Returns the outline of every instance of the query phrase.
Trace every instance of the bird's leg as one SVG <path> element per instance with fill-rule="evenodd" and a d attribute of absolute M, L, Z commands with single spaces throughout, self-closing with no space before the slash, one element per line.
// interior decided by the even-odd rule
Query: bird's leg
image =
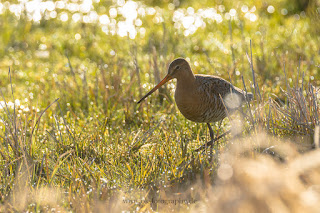
<path fill-rule="evenodd" d="M 219 130 L 221 129 L 222 123 L 223 120 L 219 121 L 218 127 L 218 131 L 217 134 L 219 134 Z"/>
<path fill-rule="evenodd" d="M 231 133 L 231 130 L 229 130 L 220 135 L 216 138 L 213 140 L 209 141 L 195 150 L 195 151 L 199 151 L 207 148 L 207 146 L 212 146 L 214 142 L 215 142 L 222 138 Z"/>
<path fill-rule="evenodd" d="M 210 160 L 212 163 L 213 157 L 213 149 L 214 137 L 213 139 L 214 135 L 213 130 L 210 124 L 208 123 L 207 123 L 209 130 L 211 141 L 210 139 L 211 144 L 210 148 L 210 152 L 209 157 L 210 155 Z"/>
<path fill-rule="evenodd" d="M 208 126 L 211 139 L 212 142 L 214 139 L 214 133 L 212 128 L 210 124 L 208 122 L 207 125 Z"/>

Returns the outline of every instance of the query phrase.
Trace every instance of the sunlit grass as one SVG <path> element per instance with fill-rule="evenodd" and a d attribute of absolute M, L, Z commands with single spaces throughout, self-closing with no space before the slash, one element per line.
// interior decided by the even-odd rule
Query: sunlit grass
<path fill-rule="evenodd" d="M 317 147 L 317 128 L 320 114 L 319 103 L 319 18 L 320 4 L 312 2 L 305 11 L 289 1 L 274 1 L 267 4 L 251 1 L 236 2 L 232 1 L 183 2 L 179 5 L 153 1 L 138 2 L 128 1 L 105 2 L 101 1 L 45 1 L 40 5 L 30 2 L 25 11 L 19 2 L 0 2 L 0 25 L 2 30 L 0 36 L 0 85 L 2 93 L 0 103 L 0 211 L 44 211 L 107 212 L 127 210 L 144 211 L 196 211 L 200 208 L 207 211 L 233 212 L 239 210 L 269 210 L 266 206 L 271 205 L 278 211 L 301 209 L 312 212 L 319 202 L 318 181 L 318 150 L 309 151 Z M 195 73 L 217 75 L 231 81 L 235 85 L 255 94 L 255 100 L 249 105 L 243 105 L 243 113 L 238 113 L 213 126 L 217 136 L 230 129 L 232 134 L 219 140 L 212 150 L 194 151 L 210 139 L 205 124 L 196 124 L 184 118 L 174 104 L 173 93 L 175 85 L 174 81 L 139 105 L 135 103 L 165 75 L 168 64 L 176 57 L 185 57 Z M 296 147 L 287 144 L 287 140 L 296 143 Z M 264 191 L 255 190 L 261 187 Z"/>

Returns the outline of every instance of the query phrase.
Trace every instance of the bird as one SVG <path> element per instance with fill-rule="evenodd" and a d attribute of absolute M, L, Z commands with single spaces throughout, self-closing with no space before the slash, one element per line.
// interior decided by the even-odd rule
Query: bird
<path fill-rule="evenodd" d="M 177 107 L 184 117 L 191 121 L 199 123 L 206 123 L 209 129 L 210 138 L 213 143 L 214 140 L 214 133 L 210 123 L 221 121 L 230 113 L 236 110 L 245 101 L 251 101 L 253 98 L 253 94 L 248 92 L 248 93 L 236 87 L 226 80 L 217 76 L 198 74 L 194 74 L 187 60 L 183 58 L 177 58 L 170 63 L 167 75 L 151 90 L 137 102 L 139 104 L 150 95 L 170 80 L 175 79 L 177 80 L 175 92 L 174 96 Z"/>

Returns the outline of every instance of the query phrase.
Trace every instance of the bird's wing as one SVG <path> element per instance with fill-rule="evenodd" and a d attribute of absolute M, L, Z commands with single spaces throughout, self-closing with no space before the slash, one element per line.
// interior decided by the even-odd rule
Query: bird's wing
<path fill-rule="evenodd" d="M 200 92 L 208 97 L 208 99 L 213 101 L 216 103 L 222 103 L 221 99 L 222 101 L 223 99 L 223 105 L 227 105 L 228 108 L 237 108 L 232 106 L 239 106 L 241 102 L 245 100 L 245 96 L 243 91 L 240 89 L 234 86 L 229 82 L 219 77 L 214 76 L 210 76 L 198 75 L 200 76 L 196 76 L 200 85 L 199 88 Z M 238 96 L 227 95 L 229 94 L 235 94 Z"/>
<path fill-rule="evenodd" d="M 219 77 L 213 76 L 197 75 L 198 81 L 199 82 L 201 86 L 198 88 L 201 90 L 203 90 L 208 93 L 212 95 L 224 97 L 228 94 L 233 93 L 243 96 L 244 96 L 244 94 L 242 90 L 238 88 L 233 86 L 231 83 L 226 80 Z"/>

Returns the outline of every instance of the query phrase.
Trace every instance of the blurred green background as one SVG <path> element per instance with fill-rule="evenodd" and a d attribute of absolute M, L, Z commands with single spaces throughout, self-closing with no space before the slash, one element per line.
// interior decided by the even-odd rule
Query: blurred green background
<path fill-rule="evenodd" d="M 308 80 L 319 84 L 319 28 L 319 1 L 298 0 L 290 1 L 201 1 L 150 1 L 138 2 L 121 0 L 117 1 L 98 1 L 94 0 L 76 1 L 9 1 L 1 2 L 0 10 L 1 21 L 0 54 L 1 86 L 6 87 L 8 66 L 12 69 L 16 93 L 27 98 L 32 95 L 40 104 L 57 97 L 61 97 L 60 103 L 65 107 L 68 102 L 73 110 L 87 111 L 93 106 L 108 111 L 117 100 L 121 99 L 120 103 L 124 108 L 126 103 L 137 99 L 165 75 L 168 62 L 177 57 L 184 57 L 189 59 L 195 72 L 218 75 L 234 81 L 236 85 L 241 84 L 241 74 L 248 82 L 250 78 L 249 64 L 246 55 L 249 51 L 250 40 L 252 41 L 253 55 L 258 81 L 265 91 L 278 93 L 284 64 L 290 74 L 290 78 L 294 78 L 299 62 Z"/>

